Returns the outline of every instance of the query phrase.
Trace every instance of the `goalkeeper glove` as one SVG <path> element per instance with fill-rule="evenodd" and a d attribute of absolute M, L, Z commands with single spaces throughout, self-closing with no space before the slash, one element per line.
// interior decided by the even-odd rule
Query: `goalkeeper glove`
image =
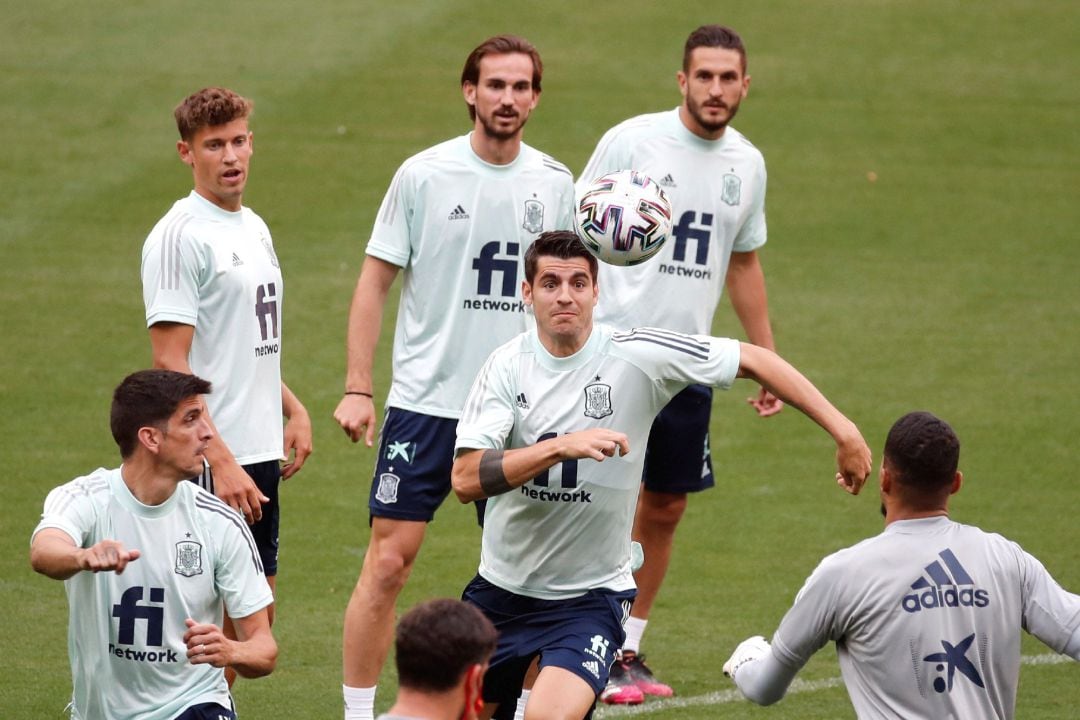
<path fill-rule="evenodd" d="M 736 648 L 732 655 L 724 664 L 722 669 L 725 675 L 734 679 L 737 670 L 746 663 L 763 657 L 769 653 L 772 648 L 763 636 L 757 635 L 742 641 Z"/>

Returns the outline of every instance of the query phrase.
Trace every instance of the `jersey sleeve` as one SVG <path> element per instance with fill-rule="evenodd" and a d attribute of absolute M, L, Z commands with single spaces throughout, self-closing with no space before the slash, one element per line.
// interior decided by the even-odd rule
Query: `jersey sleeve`
<path fill-rule="evenodd" d="M 201 279 L 206 270 L 205 263 L 190 235 L 186 231 L 187 223 L 174 221 L 167 224 L 160 233 L 156 228 L 144 245 L 141 271 L 147 328 L 159 322 L 175 322 L 195 326 L 198 315 Z"/>
<path fill-rule="evenodd" d="M 273 596 L 266 579 L 254 540 L 248 527 L 240 516 L 228 517 L 223 514 L 216 514 L 215 519 L 219 526 L 214 534 L 219 540 L 218 553 L 216 559 L 216 582 L 229 616 L 237 618 L 246 617 L 273 603 Z"/>
<path fill-rule="evenodd" d="M 797 669 L 805 665 L 814 654 L 831 640 L 838 639 L 842 634 L 839 621 L 838 588 L 843 587 L 843 580 L 833 555 L 822 561 L 806 581 L 796 597 L 792 606 L 784 616 L 772 640 L 773 653 L 781 663 Z"/>
<path fill-rule="evenodd" d="M 398 169 L 384 197 L 376 218 L 371 237 L 366 248 L 366 254 L 403 268 L 407 266 L 412 255 L 410 226 L 415 212 L 415 179 L 412 171 L 413 163 L 407 162 Z"/>
<path fill-rule="evenodd" d="M 738 231 L 732 247 L 734 252 L 750 252 L 764 245 L 767 240 L 767 229 L 765 213 L 765 203 L 767 180 L 767 176 L 764 162 L 761 160 L 759 170 L 755 177 L 751 195 L 752 203 L 747 218 Z"/>
<path fill-rule="evenodd" d="M 59 529 L 69 535 L 78 547 L 86 547 L 97 516 L 96 506 L 92 500 L 92 477 L 78 479 L 55 488 L 49 493 L 45 501 L 42 516 L 31 537 L 31 541 L 38 532 L 47 528 Z"/>
<path fill-rule="evenodd" d="M 673 394 L 689 384 L 697 383 L 725 389 L 730 388 L 739 371 L 740 355 L 739 342 L 733 339 L 687 334 L 651 327 L 643 327 L 627 332 L 612 333 L 611 340 L 618 353 L 625 352 L 650 377 L 654 378 L 659 383 L 668 385 Z"/>
<path fill-rule="evenodd" d="M 515 396 L 508 370 L 499 353 L 494 353 L 481 369 L 468 394 L 457 428 L 455 451 L 470 449 L 500 449 L 506 446 L 515 418 Z"/>
<path fill-rule="evenodd" d="M 1080 648 L 1076 647 L 1074 638 L 1080 630 L 1080 596 L 1064 590 L 1054 579 L 1038 559 L 1016 546 L 1019 556 L 1023 590 L 1023 628 L 1058 653 L 1073 654 L 1074 659 L 1080 660 Z"/>

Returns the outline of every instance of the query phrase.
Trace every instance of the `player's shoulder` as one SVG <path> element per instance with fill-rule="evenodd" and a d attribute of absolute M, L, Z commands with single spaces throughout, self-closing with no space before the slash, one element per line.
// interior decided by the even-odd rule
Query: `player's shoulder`
<path fill-rule="evenodd" d="M 181 501 L 191 506 L 198 517 L 205 523 L 212 526 L 228 529 L 230 528 L 243 529 L 244 525 L 244 519 L 239 513 L 218 497 L 193 482 L 181 482 L 177 488 L 177 492 L 182 494 Z"/>
<path fill-rule="evenodd" d="M 528 169 L 563 177 L 572 182 L 573 174 L 567 166 L 550 155 L 523 142 L 521 146 L 520 153 L 523 163 Z"/>
<path fill-rule="evenodd" d="M 78 502 L 96 505 L 103 505 L 108 502 L 110 494 L 110 475 L 119 472 L 116 468 L 111 470 L 100 467 L 90 473 L 73 479 L 53 489 L 49 495 L 49 503 L 56 502 L 62 504 L 68 504 Z"/>
<path fill-rule="evenodd" d="M 764 164 L 764 157 L 762 152 L 742 133 L 732 126 L 729 126 L 725 131 L 725 137 L 731 148 L 735 151 L 758 163 Z"/>
<path fill-rule="evenodd" d="M 605 325 L 597 325 L 610 344 L 609 352 L 637 358 L 646 359 L 656 356 L 685 355 L 704 360 L 709 357 L 711 350 L 710 342 L 702 337 L 656 327 L 639 327 L 626 331 L 615 330 Z"/>
<path fill-rule="evenodd" d="M 607 133 L 610 138 L 624 140 L 638 140 L 656 135 L 670 134 L 675 126 L 673 119 L 677 121 L 677 111 L 667 110 L 663 111 L 642 114 L 630 117 L 614 125 Z"/>
<path fill-rule="evenodd" d="M 426 148 L 408 157 L 400 166 L 398 170 L 398 176 L 423 178 L 451 166 L 463 164 L 463 145 L 467 145 L 467 136 L 459 136 L 441 142 Z"/>

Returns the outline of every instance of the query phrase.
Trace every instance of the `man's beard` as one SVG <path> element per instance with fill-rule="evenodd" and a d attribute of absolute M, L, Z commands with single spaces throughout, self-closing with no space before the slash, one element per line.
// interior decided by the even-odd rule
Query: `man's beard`
<path fill-rule="evenodd" d="M 523 120 L 511 129 L 507 130 L 501 130 L 489 119 L 479 114 L 478 116 L 485 135 L 490 138 L 503 141 L 512 139 L 520 132 L 526 122 Z M 520 116 L 515 116 L 515 118 L 520 120 Z"/>
<path fill-rule="evenodd" d="M 735 117 L 739 108 L 740 102 L 733 105 L 725 105 L 729 113 L 726 119 L 722 121 L 713 121 L 707 120 L 701 110 L 703 105 L 687 101 L 687 109 L 690 114 L 704 130 L 711 133 L 720 131 L 725 129 Z"/>

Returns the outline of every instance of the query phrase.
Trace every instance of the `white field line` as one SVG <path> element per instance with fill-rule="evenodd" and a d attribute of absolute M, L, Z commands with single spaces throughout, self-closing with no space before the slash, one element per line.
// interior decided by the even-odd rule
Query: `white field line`
<path fill-rule="evenodd" d="M 647 700 L 644 704 L 633 706 L 610 706 L 599 704 L 594 714 L 594 718 L 615 718 L 648 714 L 673 709 L 692 707 L 704 707 L 744 701 L 740 692 L 732 686 L 732 689 L 716 691 L 697 696 Z M 786 695 L 824 690 L 843 686 L 841 677 L 833 677 L 820 680 L 804 681 L 796 678 L 789 687 Z M 1073 661 L 1070 657 L 1059 654 L 1043 654 L 1030 656 L 1022 656 L 1021 665 L 1036 665 L 1059 664 Z"/>

